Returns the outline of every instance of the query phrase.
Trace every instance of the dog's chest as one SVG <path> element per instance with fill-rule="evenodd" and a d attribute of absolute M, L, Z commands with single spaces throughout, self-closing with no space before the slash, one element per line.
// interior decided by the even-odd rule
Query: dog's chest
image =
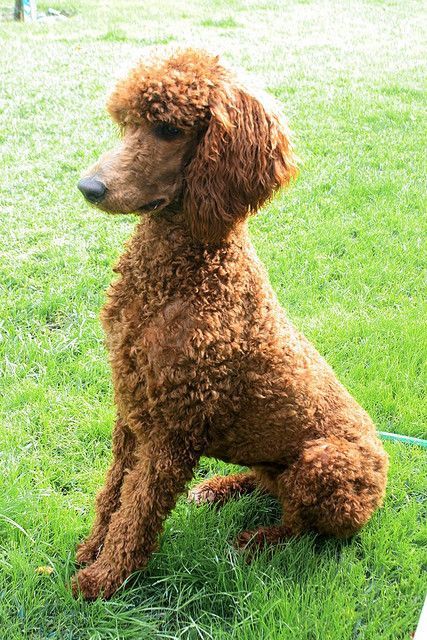
<path fill-rule="evenodd" d="M 118 402 L 122 400 L 127 406 L 142 402 L 146 396 L 147 383 L 150 373 L 149 353 L 150 345 L 158 337 L 153 335 L 152 326 L 158 327 L 162 311 L 169 303 L 173 294 L 167 282 L 159 282 L 158 274 L 150 269 L 151 265 L 145 261 L 134 262 L 125 254 L 121 259 L 117 269 L 121 275 L 120 279 L 112 284 L 107 291 L 107 300 L 101 312 L 101 319 L 105 334 L 112 372 L 116 398 Z"/>

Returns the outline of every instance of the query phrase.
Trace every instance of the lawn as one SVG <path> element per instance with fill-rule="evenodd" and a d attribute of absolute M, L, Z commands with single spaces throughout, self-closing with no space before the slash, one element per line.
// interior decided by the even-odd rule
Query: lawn
<path fill-rule="evenodd" d="M 196 45 L 221 53 L 226 61 L 256 76 L 280 101 L 292 127 L 301 164 L 299 180 L 251 221 L 252 237 L 284 308 L 334 367 L 339 377 L 372 415 L 380 430 L 427 438 L 425 390 L 427 352 L 425 267 L 426 203 L 423 181 L 426 173 L 423 2 L 412 0 L 309 1 L 163 0 L 153 3 L 126 0 L 38 2 L 39 12 L 50 6 L 70 11 L 71 17 L 24 26 L 8 20 L 14 1 L 0 0 L 0 630 L 4 640 L 204 639 L 226 640 L 408 640 L 415 629 L 427 584 L 426 455 L 419 447 L 386 443 L 392 461 L 386 504 L 359 535 L 345 543 L 308 535 L 246 564 L 230 544 L 240 530 L 277 519 L 277 504 L 264 497 L 242 498 L 218 510 L 188 505 L 183 497 L 167 522 L 160 547 L 145 572 L 135 575 L 110 602 L 73 601 L 67 586 L 74 569 L 74 547 L 87 534 L 93 515 L 93 501 L 109 462 L 113 405 L 109 371 L 98 316 L 113 264 L 136 223 L 132 216 L 109 217 L 86 206 L 75 186 L 81 171 L 115 141 L 116 132 L 104 113 L 105 96 L 115 80 L 152 45 Z M 230 465 L 203 459 L 199 476 L 232 470 Z M 53 568 L 51 575 L 36 572 L 41 565 Z"/>

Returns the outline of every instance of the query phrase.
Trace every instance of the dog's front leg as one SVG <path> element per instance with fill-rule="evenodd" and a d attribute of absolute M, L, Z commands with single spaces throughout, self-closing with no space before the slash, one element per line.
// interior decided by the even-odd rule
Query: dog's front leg
<path fill-rule="evenodd" d="M 156 545 L 164 520 L 174 506 L 179 495 L 184 490 L 186 482 L 190 480 L 202 449 L 201 443 L 195 442 L 194 433 L 190 439 L 177 430 L 156 437 L 155 431 L 150 442 L 139 446 L 136 450 L 136 462 L 132 470 L 125 476 L 122 487 L 119 509 L 112 515 L 102 551 L 93 564 L 77 573 L 73 587 L 75 593 L 81 592 L 86 599 L 94 599 L 100 595 L 106 598 L 110 597 L 130 574 L 137 569 L 144 567 Z"/>
<path fill-rule="evenodd" d="M 97 496 L 96 503 L 96 513 L 91 533 L 87 539 L 79 545 L 76 556 L 77 563 L 88 564 L 93 563 L 99 554 L 105 539 L 112 514 L 119 508 L 120 497 L 123 480 L 127 471 L 133 468 L 135 461 L 135 454 L 136 438 L 123 419 L 118 418 L 113 433 L 113 460 L 107 474 L 104 486 Z"/>

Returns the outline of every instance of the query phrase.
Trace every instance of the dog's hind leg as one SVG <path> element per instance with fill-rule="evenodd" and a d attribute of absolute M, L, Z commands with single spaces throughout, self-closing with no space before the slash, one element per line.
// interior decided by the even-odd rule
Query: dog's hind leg
<path fill-rule="evenodd" d="M 79 564 L 89 564 L 95 561 L 101 550 L 109 525 L 112 514 L 119 508 L 121 490 L 124 476 L 128 470 L 132 469 L 135 463 L 134 454 L 135 444 L 135 436 L 122 420 L 117 419 L 113 435 L 113 460 L 107 474 L 105 484 L 97 497 L 95 519 L 91 533 L 85 542 L 81 543 L 77 550 L 76 559 Z"/>
<path fill-rule="evenodd" d="M 283 507 L 283 520 L 281 525 L 241 533 L 237 540 L 237 547 L 261 547 L 268 544 L 273 544 L 290 537 L 296 536 L 307 530 L 313 530 L 323 534 L 346 538 L 357 532 L 369 519 L 377 507 L 381 504 L 385 490 L 388 459 L 379 442 L 374 438 L 357 443 L 343 440 L 324 438 L 307 442 L 298 460 L 277 477 L 277 495 Z"/>
<path fill-rule="evenodd" d="M 229 499 L 254 492 L 259 486 L 254 472 L 243 472 L 224 476 L 216 476 L 207 479 L 197 485 L 190 490 L 188 494 L 188 500 L 198 505 L 205 504 L 223 504 Z"/>
<path fill-rule="evenodd" d="M 367 437 L 357 442 L 334 438 L 322 438 L 307 443 L 300 457 L 280 479 L 280 498 L 283 508 L 284 522 L 293 529 L 311 529 L 323 534 L 344 538 L 352 536 L 369 520 L 373 513 L 381 504 L 385 493 L 388 459 L 379 440 L 375 437 Z"/>

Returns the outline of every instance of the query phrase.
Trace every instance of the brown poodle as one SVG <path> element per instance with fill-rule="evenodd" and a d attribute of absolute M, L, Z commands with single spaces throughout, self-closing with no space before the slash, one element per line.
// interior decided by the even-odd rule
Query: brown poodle
<path fill-rule="evenodd" d="M 213 56 L 189 49 L 170 58 L 138 66 L 115 88 L 107 108 L 122 130 L 121 146 L 101 157 L 78 185 L 88 201 L 111 213 L 139 213 L 142 217 L 115 270 L 119 275 L 110 288 L 102 316 L 112 366 L 117 416 L 113 439 L 114 458 L 96 505 L 96 517 L 90 537 L 78 548 L 77 561 L 89 565 L 78 572 L 73 588 L 87 598 L 109 597 L 133 571 L 145 565 L 156 546 L 163 523 L 194 472 L 202 455 L 249 467 L 251 471 L 206 480 L 189 492 L 195 503 L 220 502 L 258 488 L 278 497 L 283 509 L 283 524 L 240 534 L 237 545 L 275 543 L 310 529 L 344 538 L 361 529 L 381 502 L 385 491 L 388 460 L 369 417 L 344 388 L 315 348 L 295 329 L 282 310 L 248 237 L 247 221 L 279 187 L 287 184 L 297 171 L 287 129 L 266 100 L 250 93 Z"/>

